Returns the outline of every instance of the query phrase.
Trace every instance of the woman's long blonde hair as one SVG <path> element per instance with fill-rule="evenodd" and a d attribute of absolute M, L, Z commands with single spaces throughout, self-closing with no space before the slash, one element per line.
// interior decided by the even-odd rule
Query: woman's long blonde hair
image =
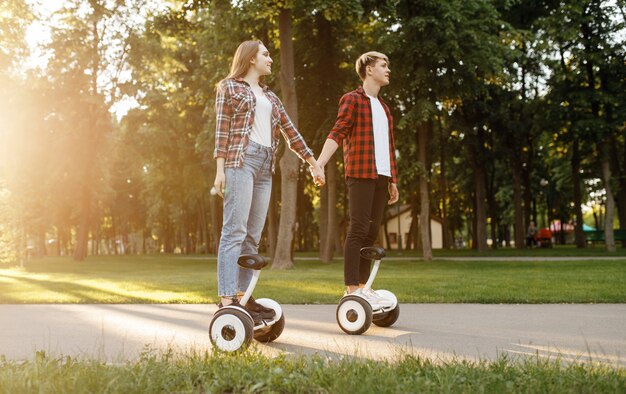
<path fill-rule="evenodd" d="M 241 78 L 246 75 L 251 65 L 250 61 L 255 58 L 259 50 L 260 45 L 264 44 L 258 40 L 249 40 L 241 43 L 238 47 L 233 58 L 229 74 L 222 80 L 218 83 L 218 87 L 224 80 L 232 78 Z M 263 76 L 260 77 L 260 82 L 263 82 Z"/>

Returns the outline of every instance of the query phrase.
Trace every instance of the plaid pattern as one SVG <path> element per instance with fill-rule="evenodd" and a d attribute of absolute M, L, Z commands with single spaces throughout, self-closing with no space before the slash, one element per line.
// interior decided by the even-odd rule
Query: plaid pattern
<path fill-rule="evenodd" d="M 340 144 L 343 142 L 345 177 L 377 179 L 378 175 L 376 168 L 372 113 L 370 100 L 361 86 L 356 90 L 345 94 L 340 100 L 337 121 L 327 137 Z M 391 169 L 391 183 L 397 183 L 396 172 L 395 149 L 393 133 L 393 119 L 387 106 L 382 99 L 378 97 L 387 115 L 389 126 L 389 150 Z"/>
<path fill-rule="evenodd" d="M 249 85 L 242 79 L 226 79 L 218 86 L 215 106 L 216 112 L 216 132 L 214 158 L 225 157 L 225 167 L 242 167 L 254 119 L 256 106 L 256 98 Z M 303 138 L 293 124 L 285 110 L 281 100 L 265 85 L 261 85 L 267 98 L 271 101 L 272 105 L 271 127 L 272 131 L 272 173 L 275 169 L 276 153 L 279 142 L 279 135 L 282 133 L 290 149 L 300 157 L 303 161 L 313 156 L 313 152 L 308 148 Z"/>

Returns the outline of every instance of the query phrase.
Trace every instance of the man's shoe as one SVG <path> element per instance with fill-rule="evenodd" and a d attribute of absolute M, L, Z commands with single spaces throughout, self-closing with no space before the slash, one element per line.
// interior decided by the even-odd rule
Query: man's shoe
<path fill-rule="evenodd" d="M 274 310 L 266 307 L 256 302 L 256 300 L 251 296 L 245 306 L 246 310 L 251 311 L 249 312 L 254 312 L 260 315 L 262 319 L 267 320 L 275 319 L 274 318 L 276 314 Z"/>
<path fill-rule="evenodd" d="M 375 300 L 376 303 L 382 307 L 385 308 L 393 306 L 394 302 L 391 300 L 381 296 L 377 293 L 371 288 L 370 288 L 366 291 L 362 291 L 364 295 L 365 293 L 368 300 L 370 299 Z"/>
<path fill-rule="evenodd" d="M 263 317 L 257 312 L 251 310 L 246 307 L 242 306 L 237 300 L 233 300 L 233 302 L 226 306 L 234 306 L 239 307 L 244 309 L 249 313 L 253 320 L 254 325 L 257 326 L 263 324 Z M 225 306 L 220 302 L 218 305 L 219 308 L 223 308 Z"/>
<path fill-rule="evenodd" d="M 383 308 L 386 305 L 383 305 L 383 299 L 374 292 L 364 291 L 363 288 L 359 288 L 350 294 L 358 296 L 365 299 L 369 303 L 373 311 Z"/>

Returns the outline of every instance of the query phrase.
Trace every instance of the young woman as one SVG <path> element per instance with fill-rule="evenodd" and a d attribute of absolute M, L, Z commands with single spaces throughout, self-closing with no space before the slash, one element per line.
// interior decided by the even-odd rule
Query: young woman
<path fill-rule="evenodd" d="M 220 307 L 237 302 L 251 280 L 252 272 L 236 265 L 240 254 L 256 254 L 265 222 L 270 200 L 272 180 L 280 134 L 284 136 L 290 149 L 309 164 L 316 183 L 323 183 L 324 174 L 304 140 L 289 118 L 280 100 L 263 82 L 263 77 L 271 73 L 272 60 L 268 50 L 261 41 L 245 41 L 239 45 L 234 56 L 229 75 L 218 84 L 216 102 L 216 132 L 214 158 L 218 161 L 214 185 L 215 190 L 224 200 L 223 226 L 218 254 L 218 293 L 221 298 Z M 256 303 L 252 297 L 245 306 L 257 324 L 261 319 L 274 317 L 274 311 Z"/>
<path fill-rule="evenodd" d="M 378 52 L 367 52 L 358 58 L 355 65 L 356 71 L 363 83 L 358 89 L 347 93 L 341 98 L 336 122 L 329 134 L 318 159 L 319 165 L 324 166 L 343 141 L 344 157 L 344 165 L 349 203 L 349 225 L 344 247 L 344 281 L 347 293 L 359 292 L 365 296 L 375 309 L 381 306 L 389 306 L 394 302 L 383 298 L 370 289 L 366 291 L 362 290 L 369 276 L 371 261 L 360 257 L 360 248 L 373 245 L 377 238 L 386 203 L 392 204 L 398 201 L 399 196 L 397 186 L 395 153 L 392 116 L 387 106 L 379 95 L 381 88 L 389 84 L 389 62 L 387 56 Z"/>

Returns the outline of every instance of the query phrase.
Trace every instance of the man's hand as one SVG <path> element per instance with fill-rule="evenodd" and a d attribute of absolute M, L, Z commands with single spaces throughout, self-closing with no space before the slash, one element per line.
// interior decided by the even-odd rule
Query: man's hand
<path fill-rule="evenodd" d="M 388 189 L 390 197 L 389 201 L 388 199 L 388 204 L 390 205 L 396 203 L 399 199 L 399 194 L 396 183 L 389 183 Z"/>
<path fill-rule="evenodd" d="M 318 163 L 314 164 L 316 165 L 312 165 L 308 168 L 313 178 L 313 180 L 316 186 L 320 186 L 320 187 L 325 185 L 325 176 L 323 167 Z"/>

